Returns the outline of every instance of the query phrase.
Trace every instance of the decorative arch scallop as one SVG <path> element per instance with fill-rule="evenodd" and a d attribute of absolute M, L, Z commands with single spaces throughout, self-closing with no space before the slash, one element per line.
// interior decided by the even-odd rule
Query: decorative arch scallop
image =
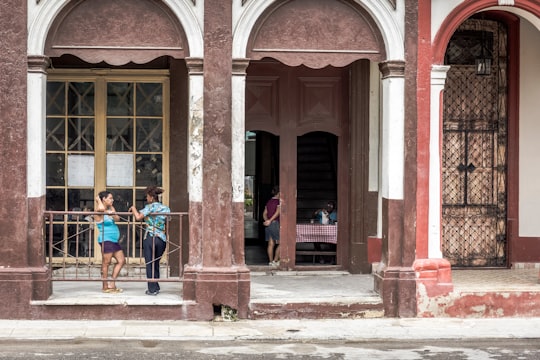
<path fill-rule="evenodd" d="M 255 25 L 248 43 L 247 57 L 253 60 L 259 60 L 266 57 L 273 58 L 290 66 L 306 65 L 311 68 L 322 68 L 329 65 L 337 67 L 343 67 L 359 59 L 368 59 L 374 61 L 383 61 L 386 57 L 383 38 L 372 18 L 364 9 L 351 1 L 305 0 L 295 0 L 276 4 L 268 8 Z"/>
<path fill-rule="evenodd" d="M 45 54 L 50 57 L 57 57 L 67 54 L 76 56 L 90 63 L 98 63 L 103 61 L 111 65 L 123 65 L 129 62 L 142 64 L 161 56 L 170 56 L 174 58 L 184 58 L 189 56 L 189 51 L 184 30 L 170 9 L 161 2 L 145 0 L 81 0 L 72 2 L 62 10 L 53 23 L 49 32 L 45 45 Z"/>

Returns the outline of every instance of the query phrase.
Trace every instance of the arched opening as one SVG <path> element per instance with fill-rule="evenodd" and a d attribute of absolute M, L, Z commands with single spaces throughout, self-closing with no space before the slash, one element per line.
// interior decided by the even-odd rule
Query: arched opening
<path fill-rule="evenodd" d="M 284 242 L 281 247 L 282 268 L 297 268 L 300 263 L 316 267 L 321 265 L 319 255 L 324 249 L 334 253 L 335 259 L 322 258 L 325 268 L 344 269 L 354 272 L 370 272 L 371 267 L 367 260 L 367 237 L 376 236 L 378 185 L 376 181 L 379 170 L 377 164 L 371 178 L 369 164 L 378 163 L 378 152 L 369 153 L 369 143 L 378 143 L 378 119 L 369 116 L 379 111 L 371 106 L 374 92 L 378 100 L 379 83 L 372 74 L 378 74 L 378 68 L 371 65 L 386 58 L 381 34 L 368 12 L 353 1 L 318 2 L 298 0 L 276 4 L 269 7 L 256 23 L 248 42 L 247 57 L 251 59 L 247 70 L 246 89 L 246 129 L 266 130 L 279 135 L 279 147 L 280 161 L 279 178 L 284 214 L 281 218 L 281 231 Z M 298 225 L 311 222 L 309 214 L 328 203 L 329 199 L 336 201 L 340 209 L 337 230 L 337 248 L 323 249 L 317 245 L 304 250 L 304 243 L 298 247 L 295 239 L 299 239 Z M 324 176 L 319 169 L 315 175 L 304 169 L 306 161 L 318 151 L 318 147 L 309 149 L 308 142 L 317 136 L 319 142 L 330 140 L 335 156 L 335 187 L 326 195 L 319 179 Z M 328 17 L 339 18 L 340 22 L 328 23 Z M 310 249 L 315 255 L 297 256 Z M 351 146 L 363 153 L 353 155 Z M 354 167 L 352 176 L 349 168 Z M 355 221 L 351 222 L 352 213 Z"/>
<path fill-rule="evenodd" d="M 442 222 L 443 256 L 456 267 L 490 267 L 507 265 L 507 195 L 508 89 L 508 29 L 504 23 L 488 19 L 482 13 L 465 21 L 456 31 L 449 42 L 444 63 L 450 65 L 444 93 L 442 179 Z"/>
<path fill-rule="evenodd" d="M 279 186 L 279 137 L 268 132 L 248 129 L 246 133 L 246 144 L 245 189 L 244 227 L 245 245 L 245 261 L 247 265 L 254 266 L 261 266 L 266 265 L 270 262 L 267 257 L 264 226 L 263 223 L 263 214 L 264 208 L 268 200 L 272 197 L 271 193 L 273 186 Z"/>
<path fill-rule="evenodd" d="M 115 209 L 125 213 L 131 204 L 141 209 L 145 202 L 144 189 L 152 184 L 164 188 L 163 202 L 176 211 L 188 211 L 187 187 L 188 97 L 187 67 L 184 59 L 189 53 L 185 33 L 172 12 L 164 3 L 144 0 L 110 2 L 110 1 L 73 1 L 65 7 L 52 23 L 45 44 L 45 55 L 50 58 L 50 66 L 47 70 L 46 113 L 46 209 L 60 211 L 93 210 L 95 197 L 101 190 L 110 190 L 115 196 Z M 128 259 L 141 257 L 140 237 L 136 231 L 129 231 L 121 225 L 121 244 Z M 89 252 L 78 253 L 70 244 L 59 244 L 57 249 L 65 256 L 83 255 L 90 263 L 101 259 L 95 238 Z M 176 257 L 169 260 L 174 273 L 179 273 L 180 260 Z M 188 260 L 185 252 L 183 261 Z"/>

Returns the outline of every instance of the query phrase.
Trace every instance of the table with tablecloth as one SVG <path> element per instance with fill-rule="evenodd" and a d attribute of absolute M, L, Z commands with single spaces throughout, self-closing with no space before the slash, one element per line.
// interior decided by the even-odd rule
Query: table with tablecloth
<path fill-rule="evenodd" d="M 328 243 L 337 244 L 337 225 L 308 224 L 296 224 L 296 243 L 307 243 L 311 242 L 316 243 Z"/>

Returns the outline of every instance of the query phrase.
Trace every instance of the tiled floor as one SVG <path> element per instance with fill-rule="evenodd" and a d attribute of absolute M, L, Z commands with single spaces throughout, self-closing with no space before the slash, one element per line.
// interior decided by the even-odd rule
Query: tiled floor
<path fill-rule="evenodd" d="M 539 269 L 483 269 L 481 270 L 452 270 L 452 277 L 455 291 L 488 291 L 492 292 L 499 291 L 525 291 L 540 292 L 540 284 L 538 284 L 539 273 Z"/>

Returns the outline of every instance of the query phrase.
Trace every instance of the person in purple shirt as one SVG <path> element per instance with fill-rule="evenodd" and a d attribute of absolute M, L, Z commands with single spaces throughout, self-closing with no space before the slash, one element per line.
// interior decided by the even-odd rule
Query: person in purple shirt
<path fill-rule="evenodd" d="M 267 248 L 267 252 L 269 259 L 269 266 L 279 266 L 280 254 L 279 250 L 280 230 L 280 223 L 279 219 L 280 215 L 280 193 L 279 186 L 275 186 L 272 190 L 272 198 L 267 203 L 264 210 L 263 215 L 265 230 L 265 239 L 268 243 Z"/>

